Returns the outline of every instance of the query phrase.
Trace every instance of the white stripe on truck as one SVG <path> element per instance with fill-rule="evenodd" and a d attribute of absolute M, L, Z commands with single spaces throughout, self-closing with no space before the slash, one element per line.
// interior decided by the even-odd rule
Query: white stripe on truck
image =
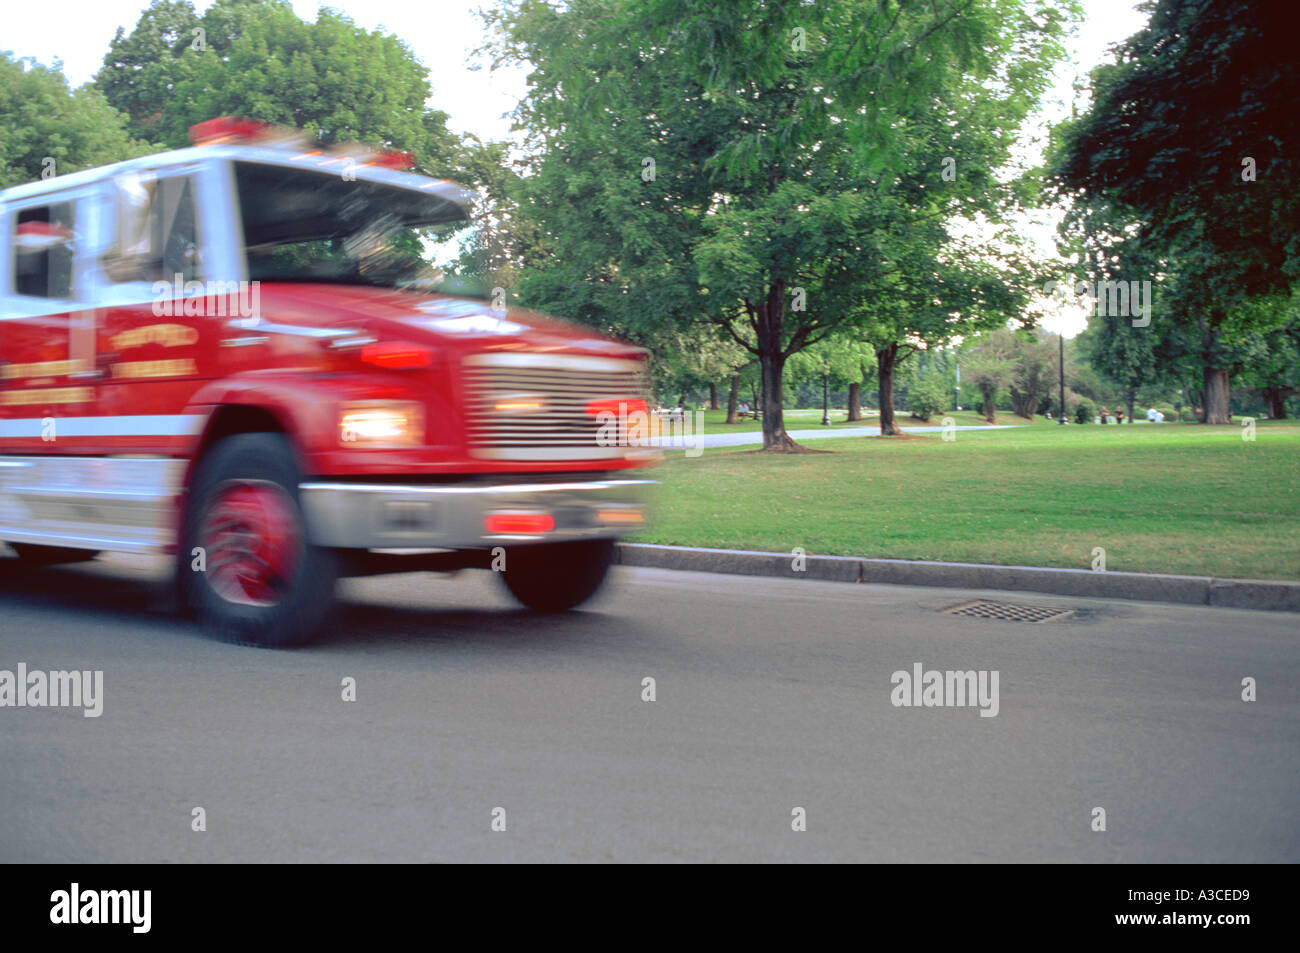
<path fill-rule="evenodd" d="M 51 416 L 46 418 L 28 418 L 0 421 L 0 438 L 22 438 L 39 437 L 48 432 L 48 422 L 53 420 L 56 437 L 162 436 L 183 436 L 199 434 L 205 419 L 204 415 L 125 415 L 121 416 L 78 417 Z"/>

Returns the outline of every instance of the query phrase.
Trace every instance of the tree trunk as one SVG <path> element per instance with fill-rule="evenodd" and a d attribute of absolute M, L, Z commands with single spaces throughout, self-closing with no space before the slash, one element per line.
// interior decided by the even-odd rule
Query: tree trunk
<path fill-rule="evenodd" d="M 709 389 L 709 409 L 714 411 L 719 410 L 718 392 L 716 383 L 710 381 L 708 385 Z"/>
<path fill-rule="evenodd" d="M 1272 386 L 1265 389 L 1265 395 L 1269 409 L 1269 418 L 1274 419 L 1286 419 L 1287 415 L 1285 401 L 1287 394 L 1287 389 L 1279 386 Z"/>
<path fill-rule="evenodd" d="M 1218 424 L 1225 425 L 1230 423 L 1229 410 L 1229 372 L 1225 369 L 1218 369 L 1206 367 L 1204 371 L 1204 403 L 1205 407 L 1204 422 L 1208 424 Z"/>
<path fill-rule="evenodd" d="M 996 404 L 997 388 L 987 390 L 980 388 L 983 404 L 983 411 L 986 422 L 991 425 L 996 424 L 996 413 L 997 409 Z"/>
<path fill-rule="evenodd" d="M 894 374 L 897 362 L 898 346 L 896 342 L 884 348 L 875 349 L 877 359 L 880 432 L 882 436 L 900 436 L 904 434 L 895 421 L 894 393 Z"/>
<path fill-rule="evenodd" d="M 1011 392 L 1013 411 L 1016 415 L 1025 419 L 1033 419 L 1039 400 L 1037 396 L 1021 392 L 1013 388 Z"/>
<path fill-rule="evenodd" d="M 730 381 L 729 395 L 728 399 L 726 424 L 733 424 L 737 423 L 737 415 L 738 399 L 740 384 L 740 374 L 733 374 Z"/>
<path fill-rule="evenodd" d="M 783 329 L 785 298 L 785 280 L 779 279 L 773 283 L 764 299 L 755 310 L 762 385 L 761 406 L 764 452 L 798 452 L 804 449 L 789 437 L 784 429 L 783 408 L 783 371 L 786 355 L 783 350 Z"/>
<path fill-rule="evenodd" d="M 1129 389 L 1127 399 L 1128 421 L 1131 425 L 1134 421 L 1135 399 L 1135 389 Z"/>
<path fill-rule="evenodd" d="M 860 384 L 859 382 L 853 382 L 849 384 L 848 405 L 848 421 L 858 421 L 862 419 Z"/>

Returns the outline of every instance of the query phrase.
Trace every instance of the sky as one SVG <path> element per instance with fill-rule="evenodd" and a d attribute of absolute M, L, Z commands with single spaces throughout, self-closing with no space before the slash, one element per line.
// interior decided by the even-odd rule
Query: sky
<path fill-rule="evenodd" d="M 476 11 L 491 4 L 490 0 L 336 0 L 326 5 L 316 0 L 289 0 L 301 18 L 313 21 L 321 5 L 341 10 L 366 30 L 382 29 L 400 36 L 429 70 L 432 93 L 430 105 L 449 114 L 448 126 L 457 133 L 470 132 L 488 141 L 510 137 L 508 114 L 526 91 L 526 70 L 515 68 L 492 71 L 472 52 L 486 40 L 486 30 Z M 66 0 L 58 6 L 57 19 L 41 3 L 13 3 L 7 8 L 1 49 L 51 65 L 58 59 L 73 87 L 89 81 L 98 70 L 118 25 L 131 32 L 148 0 Z M 1085 18 L 1067 44 L 1069 58 L 1057 68 L 1054 89 L 1047 95 L 1034 125 L 1040 129 L 1068 114 L 1072 84 L 1105 58 L 1108 48 L 1142 28 L 1146 17 L 1134 9 L 1137 0 L 1083 0 Z M 1054 256 L 1052 237 L 1059 214 L 1044 214 L 1038 223 L 1025 223 L 1022 229 L 1046 259 Z M 1086 324 L 1083 312 L 1076 309 L 1044 320 L 1044 327 L 1074 336 Z M 194 0 L 197 11 L 204 12 L 212 0 Z M 1028 149 L 1032 156 L 1042 147 Z"/>

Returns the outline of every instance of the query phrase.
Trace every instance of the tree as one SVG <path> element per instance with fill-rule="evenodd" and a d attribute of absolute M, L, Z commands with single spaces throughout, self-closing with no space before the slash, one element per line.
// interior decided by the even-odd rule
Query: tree
<path fill-rule="evenodd" d="M 735 405 L 738 400 L 741 371 L 752 362 L 749 353 L 735 342 L 719 333 L 718 329 L 708 326 L 699 326 L 686 331 L 676 331 L 660 341 L 666 341 L 671 363 L 679 371 L 679 378 L 684 377 L 695 385 L 703 385 L 709 387 L 710 409 L 716 409 L 716 384 L 721 378 L 729 381 L 728 414 L 727 423 L 735 423 Z"/>
<path fill-rule="evenodd" d="M 933 374 L 921 378 L 908 388 L 907 405 L 912 417 L 922 421 L 927 421 L 950 406 L 954 395 L 939 375 Z"/>
<path fill-rule="evenodd" d="M 1013 413 L 1025 419 L 1033 419 L 1040 404 L 1050 400 L 1051 389 L 1059 376 L 1057 335 L 1041 335 L 1030 332 L 1024 332 L 1013 336 L 1013 365 L 1008 387 Z"/>
<path fill-rule="evenodd" d="M 1287 323 L 1260 336 L 1256 346 L 1251 349 L 1252 358 L 1242 372 L 1245 383 L 1256 388 L 1267 405 L 1269 418 L 1282 419 L 1288 417 L 1287 400 L 1300 393 L 1300 291 L 1288 297 L 1263 297 L 1252 300 L 1250 306 L 1277 310 L 1287 315 Z"/>
<path fill-rule="evenodd" d="M 894 408 L 895 373 L 902 362 L 915 353 L 947 347 L 957 339 L 1005 326 L 1009 320 L 1032 320 L 1027 310 L 1029 296 L 1038 273 L 1027 257 L 1005 248 L 994 251 L 985 246 L 954 238 L 939 253 L 922 242 L 909 242 L 910 248 L 896 256 L 898 266 L 883 288 L 863 301 L 862 332 L 876 355 L 881 435 L 900 435 Z M 917 233 L 907 232 L 908 240 Z"/>
<path fill-rule="evenodd" d="M 855 280 L 875 281 L 887 268 L 878 260 L 864 273 L 859 265 L 882 238 L 879 194 L 891 190 L 909 153 L 907 116 L 933 108 L 970 76 L 1004 88 L 1033 90 L 1038 76 L 1033 65 L 1049 56 L 1061 20 L 1053 8 L 1011 0 L 755 2 L 684 0 L 575 0 L 561 7 L 537 0 L 521 0 L 491 13 L 497 57 L 530 62 L 532 90 L 517 114 L 518 122 L 543 146 L 534 164 L 528 208 L 564 255 L 524 277 L 523 292 L 539 306 L 632 336 L 654 334 L 661 323 L 713 322 L 754 354 L 761 368 L 765 451 L 798 450 L 785 432 L 781 405 L 785 360 L 861 314 L 862 294 L 840 294 Z"/>
<path fill-rule="evenodd" d="M 322 8 L 315 23 L 301 20 L 285 0 L 217 0 L 200 18 L 189 2 L 154 0 L 129 35 L 119 28 L 95 82 L 110 103 L 130 116 L 131 129 L 176 149 L 187 144 L 190 125 L 219 115 L 236 115 L 301 129 L 325 143 L 359 141 L 415 153 L 420 169 L 440 176 L 456 173 L 459 157 L 456 138 L 446 129 L 446 113 L 425 106 L 431 94 L 426 69 L 399 38 L 376 31 L 367 33 L 342 14 Z"/>
<path fill-rule="evenodd" d="M 115 162 L 156 151 L 156 147 L 132 138 L 126 131 L 126 118 L 115 111 L 98 91 L 88 85 L 71 91 L 58 63 L 53 69 L 29 59 L 14 59 L 10 53 L 0 51 L 0 188 Z"/>
<path fill-rule="evenodd" d="M 846 420 L 850 422 L 863 420 L 861 391 L 863 386 L 870 386 L 875 376 L 875 350 L 851 327 L 847 326 L 805 351 L 792 355 L 791 361 L 796 362 L 802 354 L 816 352 L 815 364 L 827 367 L 834 383 L 847 386 Z"/>
<path fill-rule="evenodd" d="M 141 15 L 134 29 L 129 35 L 119 26 L 94 84 L 113 106 L 126 115 L 131 133 L 141 138 L 162 142 L 173 148 L 186 144 L 185 139 L 176 140 L 168 135 L 169 123 L 164 120 L 164 112 L 175 99 L 178 84 L 191 75 L 195 60 L 185 56 L 185 50 L 196 43 L 202 22 L 189 0 L 155 0 Z M 218 31 L 204 41 L 210 41 L 214 51 L 229 52 L 227 36 Z M 230 3 L 216 5 L 230 8 Z"/>
<path fill-rule="evenodd" d="M 1138 389 L 1155 378 L 1158 372 L 1156 356 L 1152 335 L 1141 333 L 1141 329 L 1134 329 L 1129 318 L 1103 314 L 1092 319 L 1089 329 L 1080 338 L 1080 345 L 1085 351 L 1093 367 L 1119 386 L 1127 406 L 1130 423 L 1134 419 L 1135 397 Z"/>
<path fill-rule="evenodd" d="M 962 362 L 966 378 L 980 393 L 983 404 L 983 414 L 989 424 L 996 423 L 997 397 L 1013 380 L 1016 362 L 1016 343 L 1014 333 L 1006 328 L 1001 328 L 982 336 L 964 356 Z"/>
<path fill-rule="evenodd" d="M 1074 222 L 1103 262 L 1127 241 L 1138 241 L 1158 251 L 1169 281 L 1164 319 L 1190 326 L 1200 370 L 1206 423 L 1227 423 L 1230 367 L 1225 356 L 1252 333 L 1268 333 L 1277 318 L 1240 305 L 1251 297 L 1285 292 L 1300 275 L 1300 246 L 1294 240 L 1294 223 L 1300 219 L 1300 172 L 1293 159 L 1300 146 L 1300 122 L 1293 105 L 1300 97 L 1300 68 L 1290 47 L 1287 4 L 1252 0 L 1160 0 L 1153 7 L 1149 25 L 1121 46 L 1117 62 L 1093 71 L 1094 104 L 1088 114 L 1063 124 L 1054 134 L 1052 172 L 1060 191 L 1078 204 Z"/>
<path fill-rule="evenodd" d="M 549 253 L 538 230 L 520 211 L 519 202 L 522 185 L 515 161 L 510 155 L 510 144 L 503 142 L 484 142 L 471 134 L 466 134 L 458 145 L 456 162 L 458 180 L 473 186 L 476 194 L 473 216 L 477 224 L 456 268 L 457 273 L 478 278 L 487 288 L 502 289 L 509 295 L 516 294 L 523 273 L 533 261 Z"/>

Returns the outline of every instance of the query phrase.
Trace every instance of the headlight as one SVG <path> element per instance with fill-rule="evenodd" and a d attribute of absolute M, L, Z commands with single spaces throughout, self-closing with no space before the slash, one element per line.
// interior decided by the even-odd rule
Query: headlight
<path fill-rule="evenodd" d="M 422 405 L 418 402 L 377 400 L 342 403 L 339 412 L 339 440 L 342 445 L 364 448 L 401 448 L 422 445 L 424 436 L 424 418 Z"/>

